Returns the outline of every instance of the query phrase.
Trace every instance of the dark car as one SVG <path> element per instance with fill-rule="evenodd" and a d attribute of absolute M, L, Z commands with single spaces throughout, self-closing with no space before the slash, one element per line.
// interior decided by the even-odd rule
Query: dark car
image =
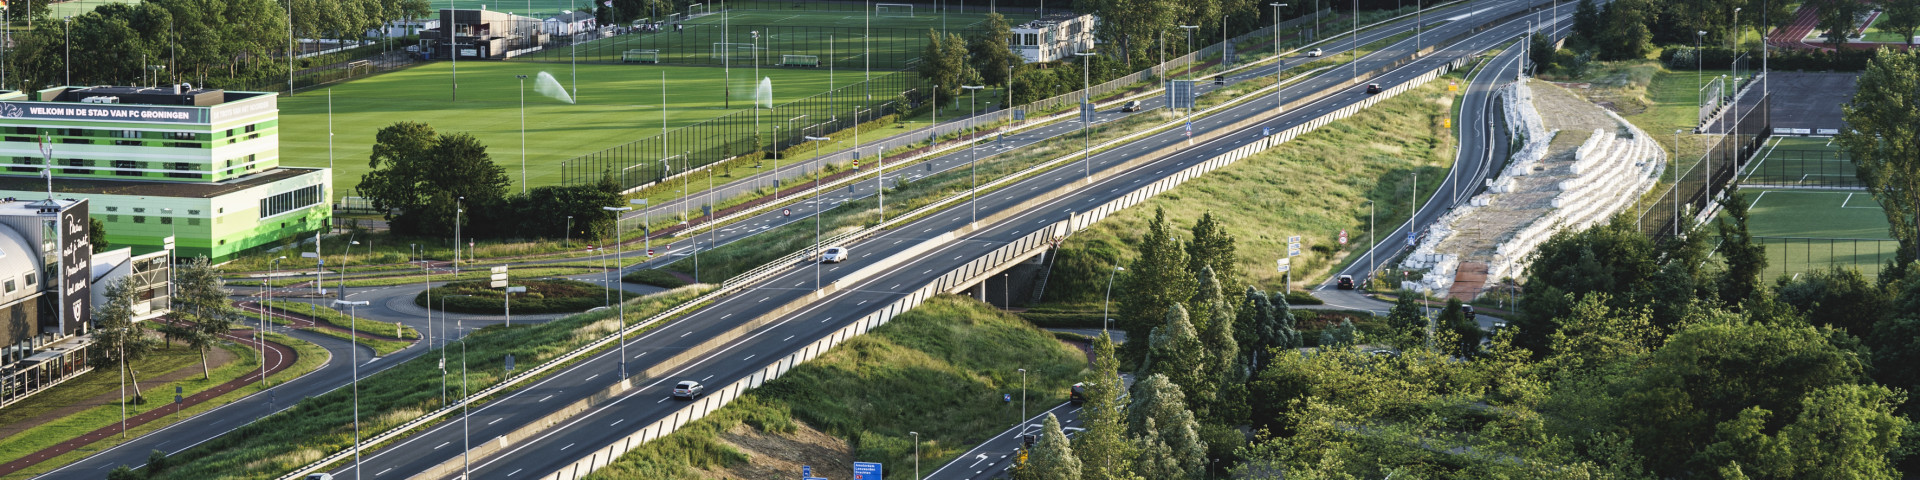
<path fill-rule="evenodd" d="M 1070 387 L 1070 402 L 1074 405 L 1080 405 L 1086 403 L 1087 399 L 1085 389 L 1085 383 L 1076 383 Z"/>
<path fill-rule="evenodd" d="M 1217 85 L 1224 85 L 1226 82 L 1224 75 L 1216 75 L 1214 78 L 1214 83 Z"/>
<path fill-rule="evenodd" d="M 1471 320 L 1475 319 L 1476 315 L 1473 305 L 1462 305 L 1462 311 L 1464 316 L 1467 320 Z"/>
<path fill-rule="evenodd" d="M 682 398 L 690 400 L 702 394 L 704 389 L 700 383 L 693 381 L 682 381 L 677 383 L 673 391 L 673 398 Z"/>
<path fill-rule="evenodd" d="M 1381 93 L 1382 90 L 1378 83 L 1371 83 L 1366 85 L 1366 90 L 1365 90 L 1367 94 L 1376 94 Z"/>
<path fill-rule="evenodd" d="M 1337 288 L 1341 290 L 1352 290 L 1356 288 L 1353 278 L 1349 275 L 1341 275 L 1338 279 L 1337 284 Z"/>
<path fill-rule="evenodd" d="M 1141 102 L 1137 101 L 1130 101 L 1123 105 L 1121 110 L 1124 112 L 1137 112 L 1141 110 Z"/>

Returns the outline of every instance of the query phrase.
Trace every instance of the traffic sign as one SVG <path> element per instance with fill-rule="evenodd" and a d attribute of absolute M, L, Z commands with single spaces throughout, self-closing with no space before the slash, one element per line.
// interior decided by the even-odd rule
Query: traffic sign
<path fill-rule="evenodd" d="M 507 354 L 505 357 L 505 370 L 510 373 L 514 370 L 515 364 L 515 360 L 513 354 Z"/>
<path fill-rule="evenodd" d="M 853 462 L 854 480 L 882 480 L 882 464 L 874 462 Z"/>
<path fill-rule="evenodd" d="M 1288 250 L 1288 256 L 1291 257 L 1301 256 L 1301 250 L 1299 244 L 1290 244 Z"/>
<path fill-rule="evenodd" d="M 1290 271 L 1290 258 L 1281 258 L 1276 261 L 1277 271 L 1280 273 L 1285 273 Z"/>
<path fill-rule="evenodd" d="M 1009 394 L 1003 394 L 1003 401 L 1006 402 L 1011 402 L 1011 395 Z"/>
<path fill-rule="evenodd" d="M 648 249 L 647 249 L 646 253 L 648 257 L 653 257 L 655 254 L 655 250 L 650 248 Z"/>
<path fill-rule="evenodd" d="M 506 293 L 523 293 L 527 292 L 527 287 L 523 286 L 510 286 L 506 288 Z"/>
<path fill-rule="evenodd" d="M 508 279 L 508 266 L 491 267 L 490 276 L 490 288 L 503 288 L 507 287 Z"/>
<path fill-rule="evenodd" d="M 1408 231 L 1406 238 L 1406 244 L 1408 247 L 1412 247 L 1416 245 L 1416 235 L 1413 231 Z"/>
<path fill-rule="evenodd" d="M 1096 111 L 1094 104 L 1090 102 L 1081 102 L 1081 119 L 1083 123 L 1091 123 L 1093 122 Z"/>
<path fill-rule="evenodd" d="M 807 465 L 803 465 L 802 470 L 803 477 L 812 477 L 811 467 Z"/>
<path fill-rule="evenodd" d="M 1288 237 L 1288 243 L 1293 244 L 1297 244 L 1302 241 L 1302 237 L 1297 235 L 1293 235 Z"/>
<path fill-rule="evenodd" d="M 1168 98 L 1170 108 L 1183 109 L 1188 109 L 1193 108 L 1194 102 L 1194 91 L 1193 86 L 1195 82 L 1191 80 L 1170 80 L 1166 89 L 1166 94 Z"/>
<path fill-rule="evenodd" d="M 1348 240 L 1347 232 L 1344 229 L 1339 232 L 1338 240 L 1339 244 L 1345 245 Z"/>

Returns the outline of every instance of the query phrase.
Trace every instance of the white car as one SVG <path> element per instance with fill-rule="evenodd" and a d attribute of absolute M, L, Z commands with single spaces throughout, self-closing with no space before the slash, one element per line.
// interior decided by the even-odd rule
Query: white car
<path fill-rule="evenodd" d="M 1323 51 L 1319 48 L 1316 48 L 1308 52 L 1308 57 L 1319 57 L 1323 55 Z"/>
<path fill-rule="evenodd" d="M 672 394 L 674 398 L 681 398 L 690 400 L 704 393 L 704 387 L 700 383 L 693 381 L 681 381 L 676 384 Z"/>
<path fill-rule="evenodd" d="M 820 263 L 839 263 L 847 260 L 850 254 L 846 248 L 842 247 L 831 247 L 824 250 L 820 258 Z"/>

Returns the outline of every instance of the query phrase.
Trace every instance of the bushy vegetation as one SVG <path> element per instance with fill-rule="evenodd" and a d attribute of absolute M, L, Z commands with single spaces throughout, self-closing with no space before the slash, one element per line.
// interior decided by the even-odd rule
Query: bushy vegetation
<path fill-rule="evenodd" d="M 510 308 L 515 312 L 530 314 L 578 312 L 605 305 L 610 295 L 608 289 L 592 283 L 565 279 L 516 280 L 511 285 L 527 287 L 527 292 L 513 295 Z M 417 305 L 461 313 L 488 314 L 500 314 L 507 308 L 504 289 L 489 288 L 486 281 L 462 281 L 448 283 L 440 287 L 428 289 L 416 295 L 414 301 Z"/>

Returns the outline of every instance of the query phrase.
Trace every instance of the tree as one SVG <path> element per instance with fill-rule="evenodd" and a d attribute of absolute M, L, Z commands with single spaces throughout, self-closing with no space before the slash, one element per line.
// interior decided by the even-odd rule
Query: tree
<path fill-rule="evenodd" d="M 929 28 L 928 35 L 929 40 L 923 52 L 919 72 L 920 76 L 932 84 L 937 91 L 939 98 L 951 99 L 957 98 L 960 92 L 960 86 L 976 81 L 979 76 L 969 64 L 966 43 L 958 35 L 950 34 L 944 36 Z"/>
<path fill-rule="evenodd" d="M 1920 56 L 1913 52 L 1901 53 L 1883 48 L 1876 53 L 1857 80 L 1857 93 L 1843 108 L 1843 118 L 1848 126 L 1834 139 L 1849 155 L 1856 167 L 1856 175 L 1881 207 L 1889 222 L 1890 234 L 1902 244 L 1895 261 L 1902 266 L 1916 259 L 1915 252 L 1920 250 L 1920 230 L 1916 230 L 1916 221 L 1920 221 L 1920 95 L 1913 94 L 1920 91 Z"/>
<path fill-rule="evenodd" d="M 497 205 L 505 196 L 510 182 L 503 167 L 494 163 L 478 140 L 464 132 L 438 136 L 429 125 L 413 122 L 398 122 L 377 132 L 369 164 L 372 170 L 365 175 L 358 189 L 379 210 L 385 212 L 393 230 L 398 233 L 438 236 L 453 234 L 456 214 L 457 204 L 464 204 L 469 212 L 480 206 Z"/>
<path fill-rule="evenodd" d="M 1057 419 L 1052 413 L 1048 413 L 1044 421 L 1039 439 L 1028 455 L 1027 461 L 1020 470 L 1021 475 L 1015 475 L 1018 480 L 1081 480 L 1083 464 L 1074 454 L 1074 450 L 1070 445 L 1063 432 Z"/>
<path fill-rule="evenodd" d="M 1164 324 L 1154 329 L 1148 338 L 1149 350 L 1140 372 L 1166 375 L 1169 379 L 1187 389 L 1199 388 L 1211 383 L 1206 380 L 1207 362 L 1205 348 L 1189 320 L 1187 310 L 1179 304 L 1175 304 L 1167 310 Z"/>
<path fill-rule="evenodd" d="M 1573 16 L 1573 36 L 1589 39 L 1596 39 L 1603 34 L 1602 13 L 1600 7 L 1592 0 L 1578 0 Z"/>
<path fill-rule="evenodd" d="M 1096 43 L 1118 48 L 1117 55 L 1129 66 L 1148 59 L 1146 52 L 1158 35 L 1163 35 L 1174 27 L 1174 21 L 1185 11 L 1184 6 L 1178 0 L 1074 0 L 1073 5 L 1075 12 L 1094 14 L 1102 19 L 1095 31 Z"/>
<path fill-rule="evenodd" d="M 225 287 L 218 271 L 209 264 L 207 257 L 201 255 L 183 265 L 176 265 L 175 282 L 176 295 L 172 300 L 176 320 L 183 324 L 166 324 L 160 329 L 168 339 L 186 345 L 200 352 L 203 366 L 203 378 L 210 378 L 210 372 L 207 362 L 207 350 L 215 344 L 221 335 L 231 330 L 234 322 L 240 317 L 240 313 L 228 300 L 230 293 Z"/>
<path fill-rule="evenodd" d="M 1130 435 L 1145 442 L 1136 441 L 1135 446 L 1140 453 L 1136 465 L 1141 476 L 1156 479 L 1200 479 L 1206 468 L 1206 445 L 1199 438 L 1198 425 L 1187 405 L 1181 387 L 1169 380 L 1165 375 L 1154 374 L 1135 383 L 1132 402 L 1127 410 Z"/>
<path fill-rule="evenodd" d="M 976 31 L 966 44 L 972 68 L 979 73 L 984 84 L 1006 86 L 1014 69 L 1025 60 L 1011 49 L 1010 40 L 1013 35 L 1005 17 L 997 13 L 989 13 L 983 28 Z"/>
<path fill-rule="evenodd" d="M 104 252 L 111 244 L 106 238 L 106 230 L 103 222 L 97 218 L 89 217 L 89 227 L 88 240 L 90 244 L 96 252 Z"/>
<path fill-rule="evenodd" d="M 1187 391 L 1195 391 L 1198 416 L 1216 424 L 1237 425 L 1245 421 L 1244 383 L 1250 372 L 1239 352 L 1240 348 L 1235 339 L 1234 310 L 1223 296 L 1214 293 L 1208 301 L 1212 304 L 1208 309 L 1211 319 L 1201 328 L 1199 340 L 1205 354 L 1205 371 L 1199 380 L 1203 385 L 1189 386 Z M 1203 267 L 1203 277 L 1210 279 L 1203 291 L 1217 292 L 1220 288 L 1217 282 L 1212 281 L 1214 271 L 1209 267 Z"/>
<path fill-rule="evenodd" d="M 149 355 L 159 348 L 158 342 L 133 323 L 133 304 L 138 301 L 135 291 L 122 280 L 115 280 L 104 285 L 105 303 L 96 306 L 93 312 L 93 327 L 91 331 L 94 341 L 87 359 L 89 365 L 98 370 L 125 368 L 132 385 L 136 403 L 142 403 L 136 372 L 125 366 Z"/>
<path fill-rule="evenodd" d="M 1756 406 L 1743 410 L 1736 419 L 1718 425 L 1714 443 L 1705 448 L 1707 462 L 1739 465 L 1745 474 L 1765 478 L 1847 479 L 1870 478 L 1890 479 L 1899 477 L 1889 460 L 1900 444 L 1900 438 L 1909 421 L 1892 412 L 1902 401 L 1902 395 L 1880 385 L 1837 385 L 1811 391 L 1801 398 L 1798 416 L 1769 434 L 1781 420 L 1774 420 L 1772 412 Z"/>
<path fill-rule="evenodd" d="M 1138 242 L 1138 257 L 1128 267 L 1120 287 L 1118 327 L 1127 332 L 1128 338 L 1149 338 L 1156 327 L 1163 324 L 1170 306 L 1191 300 L 1197 291 L 1197 282 L 1188 269 L 1184 249 L 1165 218 L 1164 210 L 1157 209 L 1154 219 L 1149 222 L 1147 232 Z M 1133 362 L 1143 357 L 1148 342 L 1128 342 L 1122 346 L 1122 358 Z"/>
<path fill-rule="evenodd" d="M 1192 239 L 1186 244 L 1187 258 L 1187 269 L 1197 277 L 1203 269 L 1210 268 L 1216 275 L 1221 287 L 1221 292 L 1233 292 L 1239 290 L 1240 265 L 1236 256 L 1235 239 L 1224 230 L 1224 226 L 1209 212 L 1203 214 L 1196 222 L 1191 231 Z"/>
<path fill-rule="evenodd" d="M 1880 22 L 1881 28 L 1886 31 L 1898 32 L 1908 45 L 1913 45 L 1916 31 L 1920 31 L 1920 2 L 1904 1 L 1881 2 L 1881 6 L 1885 9 L 1884 17 Z"/>
<path fill-rule="evenodd" d="M 1127 480 L 1131 478 L 1128 474 L 1134 455 L 1126 438 L 1126 419 L 1122 395 L 1125 390 L 1119 372 L 1119 362 L 1110 336 L 1104 332 L 1091 343 L 1093 358 L 1092 366 L 1083 378 L 1085 401 L 1081 415 L 1085 429 L 1076 438 L 1074 452 L 1079 457 L 1082 475 L 1085 480 Z"/>
<path fill-rule="evenodd" d="M 23 24 L 29 24 L 36 19 L 43 22 L 48 21 L 47 17 L 50 13 L 50 0 L 15 0 L 6 3 L 7 16 L 15 22 Z"/>
<path fill-rule="evenodd" d="M 1892 290 L 1867 279 L 1857 269 L 1837 268 L 1829 270 L 1817 270 L 1789 278 L 1782 277 L 1776 290 L 1780 300 L 1792 306 L 1811 323 L 1836 327 L 1863 338 L 1869 336 L 1877 324 L 1889 318 L 1893 313 L 1894 294 Z"/>
<path fill-rule="evenodd" d="M 1323 330 L 1318 345 L 1323 348 L 1343 347 L 1352 345 L 1357 339 L 1355 327 L 1350 319 L 1342 319 L 1341 323 L 1333 327 Z"/>
<path fill-rule="evenodd" d="M 1527 51 L 1530 62 L 1541 71 L 1546 71 L 1552 68 L 1555 51 L 1554 44 L 1551 38 L 1546 35 L 1531 35 Z"/>
<path fill-rule="evenodd" d="M 1602 58 L 1608 60 L 1624 60 L 1644 57 L 1652 48 L 1650 31 L 1647 25 L 1652 16 L 1652 6 L 1645 0 L 1616 0 L 1608 3 L 1602 10 L 1601 33 L 1594 41 Z"/>
<path fill-rule="evenodd" d="M 1725 260 L 1726 268 L 1721 284 L 1721 297 L 1730 301 L 1749 298 L 1763 286 L 1761 276 L 1764 272 L 1767 264 L 1765 247 L 1754 243 L 1748 229 L 1748 203 L 1735 186 L 1719 202 L 1723 213 L 1715 223 L 1721 242 L 1719 248 Z"/>
<path fill-rule="evenodd" d="M 1458 357 L 1470 357 L 1478 353 L 1482 332 L 1474 321 L 1467 318 L 1464 313 L 1463 304 L 1456 298 L 1449 298 L 1447 303 L 1438 316 L 1436 323 L 1437 327 L 1446 329 L 1452 333 L 1456 343 L 1440 346 L 1450 355 Z"/>
<path fill-rule="evenodd" d="M 1304 341 L 1297 329 L 1297 319 L 1291 312 L 1290 306 L 1284 292 L 1275 292 L 1269 299 L 1269 303 L 1273 308 L 1270 326 L 1264 329 L 1264 335 L 1269 335 L 1262 340 L 1272 348 L 1296 349 L 1304 346 Z"/>
<path fill-rule="evenodd" d="M 1857 26 L 1857 18 L 1865 7 L 1856 0 L 1822 0 L 1819 4 L 1817 25 L 1826 37 L 1824 43 L 1831 48 L 1839 49 L 1844 47 Z"/>
<path fill-rule="evenodd" d="M 1404 349 L 1413 347 L 1415 343 L 1424 342 L 1429 336 L 1429 320 L 1425 314 L 1425 306 L 1421 303 L 1418 292 L 1403 290 L 1398 293 L 1394 306 L 1389 310 L 1385 323 L 1395 341 L 1400 342 L 1398 346 Z"/>

